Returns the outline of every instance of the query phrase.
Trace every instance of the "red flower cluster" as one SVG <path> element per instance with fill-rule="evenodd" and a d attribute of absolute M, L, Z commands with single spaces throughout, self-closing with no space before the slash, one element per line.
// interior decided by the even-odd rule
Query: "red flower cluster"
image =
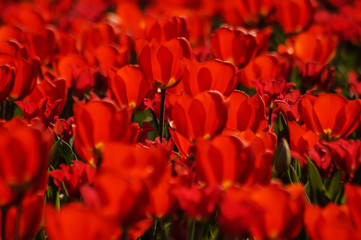
<path fill-rule="evenodd" d="M 51 1 L 41 0 L 17 1 L 0 1 L 0 219 L 0 239 L 150 239 L 290 239 L 308 237 L 315 239 L 360 239 L 361 211 L 357 204 L 361 196 L 361 121 L 361 75 L 359 63 L 361 56 L 361 3 L 357 0 L 338 1 L 334 0 L 179 0 L 81 0 Z"/>

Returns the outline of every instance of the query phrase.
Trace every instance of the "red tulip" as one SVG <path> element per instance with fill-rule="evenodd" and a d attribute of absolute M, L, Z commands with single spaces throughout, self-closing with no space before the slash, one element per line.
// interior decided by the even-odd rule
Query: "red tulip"
<path fill-rule="evenodd" d="M 135 2 L 131 1 L 120 1 L 122 2 L 118 2 L 117 6 L 116 13 L 119 19 L 119 23 L 120 27 L 121 27 L 127 31 L 130 32 L 134 33 L 134 36 L 142 36 L 143 31 L 144 33 L 145 23 L 143 18 L 143 14 L 141 10 Z"/>
<path fill-rule="evenodd" d="M 45 126 L 48 126 L 51 121 L 52 121 L 61 114 L 65 106 L 67 97 L 67 90 L 65 84 L 65 80 L 60 78 L 56 78 L 49 73 L 47 73 L 42 81 L 36 85 L 33 91 L 22 101 L 15 102 L 22 109 L 23 113 L 23 118 L 29 121 L 35 118 L 40 118 Z"/>
<path fill-rule="evenodd" d="M 174 181 L 178 181 L 173 177 L 173 168 L 168 166 L 165 173 L 162 174 L 162 177 L 155 186 L 150 186 L 150 196 L 149 213 L 153 216 L 159 218 L 172 214 L 176 210 L 176 202 L 175 198 L 171 193 L 171 191 L 175 185 Z"/>
<path fill-rule="evenodd" d="M 273 80 L 281 79 L 286 77 L 287 70 L 286 65 L 278 55 L 272 54 L 264 54 L 258 56 L 249 62 L 245 67 L 245 68 L 240 71 L 240 83 L 247 88 L 251 88 L 255 86 L 255 81 L 266 82 Z"/>
<path fill-rule="evenodd" d="M 111 45 L 102 45 L 98 47 L 93 51 L 88 50 L 84 55 L 86 56 L 87 60 L 91 66 L 100 68 L 99 72 L 106 76 L 108 75 L 112 67 L 118 68 L 123 66 L 129 63 L 131 55 L 130 48 L 128 47 L 123 47 L 113 44 Z"/>
<path fill-rule="evenodd" d="M 26 30 L 33 33 L 36 32 L 43 30 L 45 26 L 45 21 L 43 16 L 39 12 L 34 9 L 36 9 L 33 5 L 29 4 L 21 3 L 17 3 L 19 4 L 10 4 L 7 8 L 3 9 L 3 12 L 2 17 L 3 21 L 11 25 L 17 25 L 22 27 Z"/>
<path fill-rule="evenodd" d="M 356 169 L 361 162 L 361 141 L 359 140 L 355 140 L 357 141 L 352 140 L 338 139 L 338 140 L 331 142 L 327 143 L 326 145 L 329 149 L 332 156 L 333 161 L 339 169 L 348 173 L 352 173 L 356 171 Z"/>
<path fill-rule="evenodd" d="M 292 184 L 284 188 L 274 185 L 265 186 L 255 190 L 251 193 L 251 197 L 264 212 L 261 217 L 257 218 L 254 222 L 251 223 L 251 231 L 255 238 L 264 239 L 270 239 L 274 238 L 283 239 L 292 239 L 297 237 L 302 229 L 303 225 L 303 217 L 306 206 L 306 200 L 303 186 L 294 184 Z"/>
<path fill-rule="evenodd" d="M 272 177 L 272 164 L 274 152 L 276 148 L 277 137 L 274 133 L 267 131 L 263 131 L 255 133 L 252 130 L 248 129 L 242 132 L 226 129 L 222 134 L 230 134 L 235 135 L 240 137 L 250 145 L 254 148 L 255 157 L 255 161 L 253 167 L 250 177 L 247 179 L 247 183 L 252 184 L 258 183 L 263 184 L 268 184 Z"/>
<path fill-rule="evenodd" d="M 360 187 L 356 185 L 347 184 L 345 185 L 346 203 L 349 209 L 349 213 L 354 224 L 357 228 L 357 229 L 359 233 L 359 228 L 361 225 L 361 209 L 359 203 L 359 202 L 361 195 L 361 189 Z"/>
<path fill-rule="evenodd" d="M 225 193 L 219 205 L 219 213 L 217 221 L 220 226 L 221 230 L 228 235 L 234 237 L 247 237 L 251 235 L 250 230 L 251 225 L 253 221 L 262 216 L 263 212 L 257 204 L 252 200 L 251 195 L 251 189 L 248 187 L 231 187 L 225 191 Z"/>
<path fill-rule="evenodd" d="M 19 239 L 33 239 L 36 235 L 40 229 L 43 217 L 44 211 L 44 197 L 42 191 L 41 193 L 37 193 L 25 196 L 21 202 L 21 206 L 22 210 L 20 217 L 20 222 Z M 12 206 L 7 210 L 6 219 L 6 230 L 5 235 L 6 239 L 16 239 L 17 233 L 16 234 L 17 228 L 17 214 L 19 210 L 17 206 Z M 2 230 L 0 226 L 0 233 Z"/>
<path fill-rule="evenodd" d="M 270 0 L 253 1 L 251 0 L 226 0 L 222 5 L 222 15 L 227 23 L 234 25 L 245 25 L 252 26 L 263 21 L 268 18 L 274 8 L 274 1 Z"/>
<path fill-rule="evenodd" d="M 202 139 L 197 139 L 196 144 L 195 167 L 198 179 L 202 183 L 208 185 L 221 185 L 225 187 L 228 187 L 238 182 L 243 184 L 251 174 L 253 169 L 255 158 L 255 153 L 253 147 L 244 143 L 239 137 L 228 135 L 220 135 L 215 137 L 210 141 Z"/>
<path fill-rule="evenodd" d="M 299 106 L 299 111 L 306 126 L 318 135 L 326 140 L 334 140 L 342 137 L 346 137 L 354 131 L 358 126 L 361 107 L 359 101 L 348 101 L 343 96 L 335 94 L 321 94 L 317 97 L 309 95 L 304 95 Z"/>
<path fill-rule="evenodd" d="M 172 193 L 176 198 L 182 210 L 184 210 L 188 217 L 195 219 L 199 221 L 203 219 L 208 219 L 211 215 L 215 209 L 216 205 L 220 199 L 221 195 L 221 189 L 218 187 L 208 187 L 202 188 L 196 184 L 194 184 L 189 188 L 181 186 L 179 187 L 175 187 L 172 191 Z"/>
<path fill-rule="evenodd" d="M 119 69 L 115 72 L 111 72 L 108 80 L 111 93 L 113 100 L 114 98 L 121 107 L 125 105 L 131 108 L 136 108 L 141 106 L 145 97 L 151 89 L 151 85 L 146 81 L 139 67 L 135 66 L 128 65 Z"/>
<path fill-rule="evenodd" d="M 141 179 L 135 178 L 129 179 L 109 169 L 107 170 L 102 170 L 96 177 L 94 183 L 94 187 L 97 193 L 100 203 L 99 210 L 105 217 L 109 218 L 119 226 L 123 226 L 123 229 L 128 229 L 147 218 L 147 214 L 149 214 L 150 194 L 149 189 L 145 183 Z M 113 184 L 116 183 L 116 186 Z"/>
<path fill-rule="evenodd" d="M 18 26 L 6 25 L 2 25 L 0 28 L 0 40 L 1 48 L 0 52 L 3 53 L 16 57 L 29 58 L 28 49 L 22 44 L 27 42 L 27 35 L 22 28 Z"/>
<path fill-rule="evenodd" d="M 0 131 L 0 178 L 10 187 L 19 193 L 23 193 L 30 189 L 32 190 L 36 190 L 42 187 L 46 182 L 47 176 L 49 145 L 49 138 L 41 130 L 26 126 L 17 118 L 16 118 L 2 125 Z"/>
<path fill-rule="evenodd" d="M 34 59 L 28 60 L 23 58 L 19 58 L 7 55 L 0 55 L 0 65 L 8 64 L 13 67 L 15 71 L 15 75 L 14 84 L 9 95 L 10 99 L 17 100 L 22 99 L 28 95 L 32 91 L 36 84 L 36 82 L 40 68 L 38 59 Z"/>
<path fill-rule="evenodd" d="M 145 22 L 144 37 L 149 41 L 155 39 L 160 42 L 165 42 L 178 37 L 183 37 L 187 39 L 189 38 L 189 34 L 186 21 L 183 17 L 174 16 L 174 17 L 157 20 L 152 18 L 145 18 Z"/>
<path fill-rule="evenodd" d="M 345 205 L 339 206 L 333 203 L 330 203 L 324 208 L 314 205 L 309 205 L 306 209 L 304 217 L 305 228 L 308 235 L 313 239 L 321 240 L 332 239 L 358 239 L 361 237 L 359 229 L 356 228 L 351 218 L 350 214 L 350 210 L 347 209 Z"/>
<path fill-rule="evenodd" d="M 82 26 L 79 39 L 78 38 L 80 48 L 83 53 L 90 50 L 94 50 L 100 46 L 103 45 L 113 44 L 117 42 L 118 37 L 117 30 L 114 25 L 111 24 L 107 22 L 99 21 L 101 22 L 99 22 L 95 24 L 90 24 L 90 23 L 83 26 Z"/>
<path fill-rule="evenodd" d="M 237 66 L 242 67 L 246 65 L 255 54 L 257 49 L 257 44 L 255 36 L 243 29 L 239 28 L 233 30 L 227 27 L 223 27 L 216 30 L 212 35 L 210 40 L 211 46 L 212 51 L 215 57 L 224 61 L 228 61 Z"/>
<path fill-rule="evenodd" d="M 220 91 L 223 95 L 228 96 L 234 89 L 237 83 L 237 78 L 235 77 L 236 73 L 236 68 L 232 64 L 218 60 L 211 60 L 204 63 L 200 63 L 195 60 L 191 60 L 186 66 L 184 70 L 182 82 L 186 93 L 192 96 L 194 96 L 203 91 L 212 90 Z"/>
<path fill-rule="evenodd" d="M 141 179 L 151 186 L 157 185 L 164 175 L 168 164 L 168 151 L 164 151 L 164 149 L 148 149 L 144 147 L 117 142 L 110 142 L 104 145 L 102 164 L 101 169 L 116 172 L 118 175 L 128 179 Z"/>
<path fill-rule="evenodd" d="M 75 118 L 71 117 L 66 120 L 61 118 L 56 119 L 55 124 L 54 122 L 53 130 L 58 137 L 67 142 L 72 138 L 73 134 L 73 129 L 74 119 Z"/>
<path fill-rule="evenodd" d="M 115 224 L 108 219 L 104 218 L 98 213 L 91 209 L 85 207 L 78 203 L 71 203 L 62 207 L 60 211 L 55 210 L 52 206 L 47 206 L 45 214 L 45 224 L 46 232 L 52 240 L 63 240 L 82 239 L 82 238 L 90 240 L 105 239 L 112 239 L 119 234 L 116 229 Z"/>
<path fill-rule="evenodd" d="M 65 106 L 67 98 L 67 93 L 66 84 L 64 79 L 55 77 L 51 73 L 47 72 L 44 75 L 44 79 L 39 83 L 38 83 L 34 89 L 27 98 L 28 99 L 35 102 L 39 102 L 43 98 L 47 97 L 51 103 L 55 103 L 57 101 L 61 100 L 61 102 L 56 110 L 55 114 L 56 116 L 60 116 Z"/>
<path fill-rule="evenodd" d="M 1 192 L 0 199 L 0 212 L 1 210 L 1 209 L 6 208 L 11 205 L 16 203 L 17 197 L 18 199 L 18 194 L 11 189 L 0 177 L 0 194 Z"/>
<path fill-rule="evenodd" d="M 315 63 L 322 66 L 330 62 L 335 55 L 338 42 L 336 37 L 332 35 L 323 33 L 316 29 L 314 31 L 310 30 L 299 34 L 292 39 L 286 40 L 286 46 L 279 45 L 278 50 L 281 53 L 285 52 L 292 55 L 298 59 L 300 59 L 304 64 L 311 63 Z"/>
<path fill-rule="evenodd" d="M 66 85 L 67 89 L 73 87 L 77 92 L 80 95 L 93 87 L 95 83 L 94 76 L 88 62 L 82 55 L 71 54 L 61 57 L 59 61 L 57 62 L 56 67 L 58 74 L 66 80 Z"/>
<path fill-rule="evenodd" d="M 129 108 L 124 108 L 118 111 L 112 103 L 104 101 L 92 101 L 86 104 L 74 104 L 74 114 L 76 123 L 75 134 L 75 140 L 74 142 L 76 151 L 84 160 L 88 162 L 94 167 L 98 162 L 98 157 L 99 159 L 105 142 L 119 140 L 119 141 L 132 142 L 136 140 L 136 134 L 131 136 L 130 133 L 134 131 L 134 126 L 131 125 Z"/>
<path fill-rule="evenodd" d="M 229 96 L 230 108 L 230 113 L 228 118 L 226 128 L 236 129 L 242 131 L 249 129 L 253 130 L 255 132 L 259 132 L 265 129 L 268 125 L 265 109 L 265 105 L 262 99 L 259 94 L 255 94 L 253 97 L 249 97 L 248 95 L 240 91 L 236 90 Z"/>
<path fill-rule="evenodd" d="M 253 236 L 258 239 L 292 239 L 298 236 L 302 228 L 303 222 L 303 215 L 306 204 L 305 200 L 303 187 L 299 185 L 293 185 L 283 188 L 275 184 L 261 187 L 251 187 L 231 188 L 227 190 L 220 205 L 220 214 L 218 220 L 224 232 L 234 237 L 240 237 Z"/>
<path fill-rule="evenodd" d="M 285 33 L 296 33 L 301 31 L 307 27 L 311 21 L 313 12 L 312 6 L 309 0 L 279 0 L 275 2 L 276 14 L 276 18 L 281 27 Z"/>
<path fill-rule="evenodd" d="M 174 130 L 170 128 L 169 131 L 171 135 L 174 142 L 182 156 L 188 159 L 192 159 L 194 157 L 193 152 L 194 154 L 194 145 L 185 137 L 181 134 Z"/>
<path fill-rule="evenodd" d="M 153 84 L 157 88 L 166 89 L 174 86 L 182 79 L 182 63 L 184 58 L 191 59 L 191 48 L 189 42 L 184 38 L 176 38 L 160 44 L 155 38 L 149 42 L 143 39 L 138 39 L 136 42 L 136 49 L 138 57 L 138 63 L 144 75 L 146 80 Z"/>
<path fill-rule="evenodd" d="M 9 95 L 11 91 L 14 84 L 15 74 L 14 68 L 13 68 L 8 65 L 0 65 L 0 80 L 1 78 L 0 87 L 0 103 L 2 103 Z"/>
<path fill-rule="evenodd" d="M 69 166 L 63 164 L 59 165 L 60 169 L 56 169 L 51 171 L 49 175 L 53 177 L 54 183 L 59 189 L 64 191 L 63 192 L 67 191 L 67 194 L 71 197 L 75 198 L 80 196 L 80 189 L 82 185 L 88 185 L 92 184 L 95 174 L 95 169 L 88 165 L 80 161 L 73 161 L 73 165 Z M 63 183 L 66 188 L 67 189 L 63 189 Z"/>
<path fill-rule="evenodd" d="M 203 92 L 192 98 L 185 94 L 179 97 L 179 98 L 174 104 L 172 110 L 173 128 L 192 142 L 199 137 L 209 139 L 222 132 L 227 120 L 228 114 L 228 105 L 221 93 L 214 91 L 206 91 L 208 92 Z"/>
<path fill-rule="evenodd" d="M 306 156 L 309 149 L 313 149 L 317 143 L 319 143 L 321 139 L 313 131 L 308 129 L 303 125 L 304 126 L 299 126 L 297 123 L 293 122 L 289 122 L 288 125 L 289 129 L 290 143 L 290 147 L 293 158 L 294 157 L 299 161 L 301 165 L 306 164 L 307 164 Z"/>

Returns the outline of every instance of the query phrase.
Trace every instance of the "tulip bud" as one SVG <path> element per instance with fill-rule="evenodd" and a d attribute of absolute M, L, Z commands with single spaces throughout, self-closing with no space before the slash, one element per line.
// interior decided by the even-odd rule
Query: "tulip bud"
<path fill-rule="evenodd" d="M 285 138 L 281 138 L 283 139 L 279 142 L 273 157 L 273 162 L 276 172 L 280 175 L 286 171 L 290 165 L 291 160 L 291 156 L 289 144 Z"/>

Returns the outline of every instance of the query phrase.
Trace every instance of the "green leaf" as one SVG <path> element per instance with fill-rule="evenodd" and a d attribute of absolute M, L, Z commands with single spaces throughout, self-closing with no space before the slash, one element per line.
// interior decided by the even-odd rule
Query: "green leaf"
<path fill-rule="evenodd" d="M 133 117 L 133 121 L 139 124 L 139 126 L 141 126 L 143 122 L 150 122 L 154 119 L 153 118 L 152 114 L 151 109 L 148 109 L 144 111 L 139 111 L 135 112 Z"/>
<path fill-rule="evenodd" d="M 291 164 L 290 167 L 290 172 L 294 183 L 295 182 L 300 182 L 300 178 L 297 172 L 293 166 Z"/>
<path fill-rule="evenodd" d="M 277 144 L 279 144 L 281 142 L 283 138 L 286 139 L 288 144 L 290 144 L 289 133 L 289 128 L 286 120 L 283 114 L 280 112 L 278 117 L 275 123 L 274 124 L 274 130 L 277 136 Z"/>
<path fill-rule="evenodd" d="M 322 206 L 328 205 L 326 204 L 330 202 L 330 197 L 329 197 L 324 185 L 323 184 L 322 179 L 316 166 L 309 158 L 307 158 L 308 166 L 308 172 L 310 180 L 311 196 L 311 198 L 310 196 L 311 201 Z"/>
<path fill-rule="evenodd" d="M 70 165 L 72 160 L 77 160 L 77 156 L 76 155 L 73 151 L 71 146 L 66 142 L 59 138 L 53 146 L 51 150 L 51 153 L 54 159 L 54 155 L 55 157 L 58 152 L 60 155 L 65 161 L 67 165 Z"/>
<path fill-rule="evenodd" d="M 342 172 L 339 170 L 337 170 L 332 176 L 328 182 L 327 187 L 327 191 L 331 200 L 334 201 L 336 200 L 336 198 L 340 191 L 342 191 L 343 185 L 341 182 Z"/>
<path fill-rule="evenodd" d="M 23 112 L 21 108 L 16 104 L 14 104 L 14 108 L 13 117 L 18 117 L 22 119 L 23 119 Z"/>

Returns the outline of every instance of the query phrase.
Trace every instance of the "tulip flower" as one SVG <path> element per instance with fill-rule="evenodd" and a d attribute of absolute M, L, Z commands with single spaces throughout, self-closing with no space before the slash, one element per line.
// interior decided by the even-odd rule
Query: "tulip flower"
<path fill-rule="evenodd" d="M 211 46 L 212 51 L 215 57 L 224 61 L 228 61 L 235 65 L 239 67 L 243 67 L 252 59 L 256 52 L 257 48 L 257 44 L 255 36 L 243 29 L 239 28 L 233 30 L 227 27 L 223 27 L 216 30 L 212 35 L 210 40 Z"/>
<path fill-rule="evenodd" d="M 47 177 L 49 142 L 48 136 L 39 130 L 31 127 L 25 126 L 17 117 L 12 120 L 4 124 L 0 128 L 0 178 L 11 188 L 20 193 L 24 193 L 28 190 L 37 190 L 46 183 Z"/>
<path fill-rule="evenodd" d="M 301 31 L 306 28 L 309 24 L 312 18 L 313 11 L 311 3 L 309 0 L 277 0 L 275 3 L 276 14 L 276 18 L 282 29 L 286 33 L 296 33 Z"/>
<path fill-rule="evenodd" d="M 251 198 L 250 189 L 247 187 L 231 187 L 225 191 L 224 195 L 219 205 L 219 215 L 217 221 L 220 226 L 221 230 L 226 234 L 233 237 L 246 237 L 251 236 L 250 229 L 252 222 L 258 218 L 262 216 L 263 211 L 259 207 Z"/>
<path fill-rule="evenodd" d="M 357 128 L 361 109 L 360 102 L 356 100 L 354 101 L 348 101 L 343 96 L 335 94 L 329 94 L 321 94 L 317 97 L 310 95 L 304 95 L 301 100 L 299 107 L 299 111 L 306 126 L 318 135 L 328 141 L 337 139 L 342 137 L 346 137 L 350 134 Z"/>
<path fill-rule="evenodd" d="M 145 18 L 145 22 L 144 37 L 149 41 L 155 39 L 160 42 L 165 42 L 178 37 L 183 37 L 187 39 L 189 38 L 189 34 L 186 21 L 183 17 L 174 16 L 174 17 L 162 19 L 158 20 L 153 18 Z"/>
<path fill-rule="evenodd" d="M 73 161 L 73 165 L 69 166 L 62 164 L 60 165 L 60 169 L 56 169 L 51 171 L 49 175 L 53 177 L 55 185 L 61 190 L 66 191 L 69 196 L 75 198 L 80 196 L 80 189 L 82 185 L 88 185 L 92 184 L 95 174 L 95 169 L 88 165 L 87 165 L 80 161 Z M 65 189 L 63 189 L 62 183 L 64 183 Z"/>
<path fill-rule="evenodd" d="M 11 91 L 14 84 L 14 80 L 15 76 L 14 69 L 8 65 L 0 65 L 0 79 L 2 79 L 0 83 L 0 103 L 2 103 L 9 95 Z"/>
<path fill-rule="evenodd" d="M 83 56 L 74 54 L 69 54 L 60 58 L 56 65 L 56 69 L 59 75 L 65 79 L 66 83 L 66 88 L 68 89 L 72 87 L 76 90 L 79 95 L 87 91 L 93 87 L 95 82 L 94 77 L 89 64 Z"/>
<path fill-rule="evenodd" d="M 182 79 L 182 69 L 183 59 L 191 59 L 191 48 L 189 42 L 184 38 L 176 38 L 163 43 L 161 43 L 154 39 L 149 42 L 143 39 L 139 39 L 135 42 L 139 66 L 144 75 L 145 79 L 157 88 L 164 89 L 170 88 L 176 85 Z"/>
<path fill-rule="evenodd" d="M 103 156 L 101 169 L 106 170 L 110 170 L 117 173 L 118 175 L 128 179 L 141 179 L 150 185 L 157 185 L 164 174 L 168 165 L 168 151 L 161 149 L 150 149 L 134 145 L 117 142 L 109 142 L 104 145 L 103 152 Z"/>
<path fill-rule="evenodd" d="M 253 147 L 245 143 L 239 138 L 235 136 L 221 135 L 215 137 L 210 141 L 202 139 L 197 139 L 196 144 L 195 167 L 198 179 L 202 183 L 208 185 L 221 185 L 225 187 L 229 187 L 237 182 L 244 183 L 251 174 L 253 169 L 255 158 L 255 153 Z"/>
<path fill-rule="evenodd" d="M 235 66 L 229 63 L 218 60 L 211 60 L 204 63 L 200 63 L 195 60 L 191 60 L 186 66 L 184 70 L 182 82 L 186 93 L 192 96 L 194 96 L 203 91 L 212 90 L 220 91 L 223 95 L 228 96 L 234 89 L 237 83 L 236 72 Z"/>
<path fill-rule="evenodd" d="M 279 45 L 278 52 L 283 53 L 288 53 L 300 60 L 305 64 L 309 63 L 313 63 L 323 66 L 332 60 L 336 53 L 337 44 L 338 44 L 337 38 L 333 35 L 323 33 L 322 29 L 315 28 L 314 30 L 310 30 L 303 32 L 291 39 L 287 39 L 285 45 Z"/>
<path fill-rule="evenodd" d="M 100 236 L 103 239 L 111 239 L 119 234 L 116 227 L 110 220 L 103 217 L 98 213 L 90 209 L 85 207 L 80 203 L 72 203 L 62 207 L 60 211 L 55 210 L 52 206 L 48 205 L 45 211 L 45 223 L 46 231 L 50 238 L 56 240 L 64 240 L 79 239 L 83 238 L 85 239 L 94 240 L 99 239 Z"/>
<path fill-rule="evenodd" d="M 230 106 L 230 114 L 228 118 L 226 126 L 227 128 L 236 129 L 240 131 L 243 131 L 247 129 L 251 129 L 255 132 L 259 132 L 265 129 L 268 125 L 265 109 L 265 105 L 262 99 L 259 94 L 255 94 L 254 96 L 250 97 L 243 92 L 236 90 L 232 92 L 229 98 Z"/>
<path fill-rule="evenodd" d="M 18 194 L 15 193 L 0 177 L 0 193 L 1 191 L 0 200 L 0 212 L 2 208 L 3 209 L 4 209 L 11 205 L 15 204 L 18 197 Z"/>
<path fill-rule="evenodd" d="M 240 71 L 240 83 L 247 88 L 251 88 L 255 86 L 255 81 L 266 82 L 273 80 L 285 78 L 287 73 L 287 67 L 285 63 L 279 55 L 273 54 L 264 54 L 258 56 L 250 61 L 245 67 L 245 68 Z"/>
<path fill-rule="evenodd" d="M 75 132 L 75 149 L 80 156 L 87 162 L 89 162 L 94 168 L 97 163 L 98 165 L 98 160 L 101 156 L 101 153 L 105 142 L 115 140 L 128 142 L 132 142 L 136 140 L 136 133 L 138 127 L 131 124 L 130 117 L 130 113 L 128 108 L 124 108 L 119 111 L 116 108 L 114 104 L 104 101 L 92 101 L 86 104 L 74 104 L 74 113 L 76 125 Z"/>
<path fill-rule="evenodd" d="M 333 161 L 339 169 L 348 173 L 350 173 L 355 172 L 358 165 L 361 164 L 361 141 L 359 140 L 355 140 L 357 141 L 352 140 L 338 139 L 338 140 L 331 142 L 327 143 L 326 145 L 329 149 L 332 156 Z"/>
<path fill-rule="evenodd" d="M 94 181 L 94 187 L 98 195 L 99 201 L 100 203 L 99 210 L 103 216 L 111 219 L 124 229 L 128 229 L 147 218 L 147 214 L 149 214 L 150 194 L 149 189 L 146 184 L 141 179 L 137 178 L 128 179 L 111 170 L 107 169 L 108 170 L 102 170 L 97 176 Z M 116 188 L 113 184 L 116 183 Z"/>
<path fill-rule="evenodd" d="M 361 209 L 359 204 L 359 200 L 361 196 L 361 189 L 360 187 L 356 185 L 347 184 L 345 185 L 346 203 L 349 209 L 349 213 L 354 224 L 358 228 L 358 230 L 361 225 Z"/>
<path fill-rule="evenodd" d="M 245 186 L 236 188 L 236 187 L 228 189 L 220 205 L 220 211 L 219 220 L 221 227 L 225 233 L 234 237 L 238 237 L 253 236 L 258 239 L 293 239 L 300 233 L 303 223 L 303 215 L 306 204 L 303 187 L 299 185 L 293 185 L 285 187 L 281 187 L 274 184 L 260 187 L 249 187 Z"/>
<path fill-rule="evenodd" d="M 221 197 L 221 189 L 215 186 L 202 188 L 194 183 L 190 188 L 179 186 L 181 187 L 175 187 L 172 191 L 172 193 L 176 198 L 179 203 L 182 210 L 184 210 L 187 215 L 188 216 L 199 221 L 200 220 L 208 219 L 211 215 L 215 209 L 216 205 Z"/>
<path fill-rule="evenodd" d="M 272 168 L 273 168 L 272 164 L 274 152 L 276 148 L 277 137 L 274 133 L 267 131 L 263 131 L 255 133 L 252 130 L 248 129 L 241 132 L 235 132 L 231 133 L 240 137 L 251 145 L 253 146 L 255 155 L 255 160 L 252 171 L 250 176 L 247 180 L 247 183 L 255 184 L 253 183 L 268 184 L 272 177 Z M 223 134 L 228 134 L 227 131 L 229 130 L 225 130 Z"/>
<path fill-rule="evenodd" d="M 139 67 L 135 66 L 128 65 L 119 69 L 115 72 L 110 72 L 110 78 L 108 79 L 110 91 L 113 99 L 115 99 L 120 106 L 124 106 L 125 105 L 131 108 L 136 108 L 141 106 L 145 97 L 151 89 L 151 85 L 146 81 Z"/>
<path fill-rule="evenodd" d="M 102 45 L 98 47 L 93 51 L 91 52 L 86 50 L 86 54 L 87 60 L 91 66 L 96 67 L 100 66 L 99 67 L 102 74 L 107 76 L 112 67 L 114 67 L 118 68 L 123 66 L 128 63 L 129 63 L 131 55 L 131 53 L 130 48 L 126 47 L 122 47 L 114 44 L 110 45 Z"/>
<path fill-rule="evenodd" d="M 7 55 L 0 55 L 0 65 L 8 64 L 14 68 L 14 73 L 15 73 L 13 86 L 9 95 L 10 99 L 15 100 L 19 100 L 24 98 L 33 90 L 36 85 L 36 82 L 40 68 L 38 59 L 29 59 L 19 58 Z"/>
<path fill-rule="evenodd" d="M 307 162 L 306 158 L 308 149 L 310 149 L 314 148 L 316 144 L 320 142 L 320 137 L 316 135 L 313 131 L 308 129 L 303 125 L 304 126 L 299 126 L 297 123 L 293 122 L 289 122 L 288 125 L 289 129 L 290 143 L 291 153 L 293 157 L 297 159 L 300 163 L 301 165 L 306 164 L 307 164 Z"/>
<path fill-rule="evenodd" d="M 207 91 L 199 94 L 193 98 L 185 94 L 179 97 L 179 98 L 174 104 L 172 108 L 172 116 L 173 122 L 171 127 L 184 136 L 190 141 L 193 142 L 198 137 L 210 139 L 216 135 L 221 133 L 226 123 L 228 115 L 228 104 L 220 93 L 215 91 Z"/>
<path fill-rule="evenodd" d="M 330 203 L 324 208 L 314 205 L 307 206 L 304 217 L 305 228 L 308 235 L 313 239 L 325 240 L 328 239 L 358 239 L 361 237 L 359 229 L 356 228 L 351 218 L 350 214 L 350 210 L 345 205 L 339 206 L 333 203 Z"/>
<path fill-rule="evenodd" d="M 116 12 L 117 16 L 119 19 L 119 25 L 124 29 L 129 32 L 133 32 L 136 37 L 140 36 L 144 33 L 145 23 L 143 17 L 143 12 L 139 8 L 136 2 L 128 1 L 124 1 L 126 2 L 119 2 L 117 5 Z"/>
<path fill-rule="evenodd" d="M 222 5 L 222 15 L 227 23 L 234 25 L 241 25 L 245 24 L 249 26 L 252 26 L 263 21 L 269 17 L 274 8 L 274 1 L 270 0 L 253 1 L 251 0 L 226 0 Z"/>
<path fill-rule="evenodd" d="M 53 114 L 56 116 L 60 116 L 65 106 L 67 98 L 67 93 L 66 84 L 64 79 L 55 77 L 55 76 L 48 72 L 47 71 L 44 75 L 44 79 L 39 83 L 35 86 L 34 90 L 25 98 L 33 102 L 39 102 L 44 98 L 49 98 L 49 102 L 53 104 L 58 101 L 59 103 L 55 110 Z"/>
<path fill-rule="evenodd" d="M 116 42 L 119 34 L 117 34 L 117 29 L 111 24 L 107 22 L 101 21 L 95 24 L 93 23 L 88 23 L 84 25 L 81 29 L 79 40 L 80 41 L 79 45 L 81 48 L 81 52 L 84 52 L 90 50 L 94 50 L 98 48 L 99 46 L 104 45 L 108 45 Z"/>
<path fill-rule="evenodd" d="M 283 188 L 272 185 L 267 186 L 256 189 L 251 193 L 251 197 L 263 211 L 262 216 L 256 219 L 251 225 L 251 231 L 255 238 L 264 239 L 270 239 L 274 238 L 283 239 L 293 239 L 299 234 L 302 229 L 303 223 L 303 216 L 306 206 L 306 200 L 304 190 L 302 185 L 292 184 Z"/>
<path fill-rule="evenodd" d="M 41 192 L 37 192 L 34 194 L 27 194 L 21 202 L 21 212 L 20 219 L 18 219 L 18 212 L 19 210 L 17 206 L 13 206 L 7 209 L 6 218 L 5 217 L 6 224 L 5 235 L 6 239 L 16 239 L 18 235 L 19 239 L 33 239 L 36 235 L 40 229 L 43 217 L 44 211 L 44 194 Z M 2 230 L 0 226 L 0 228 L 0 233 Z"/>

